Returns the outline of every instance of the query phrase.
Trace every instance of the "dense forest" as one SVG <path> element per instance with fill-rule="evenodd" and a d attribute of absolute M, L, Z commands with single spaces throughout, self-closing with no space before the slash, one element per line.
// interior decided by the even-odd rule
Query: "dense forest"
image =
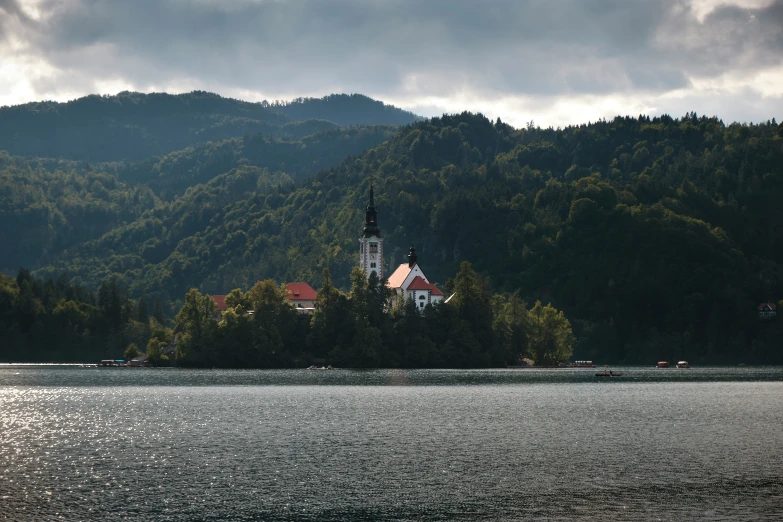
<path fill-rule="evenodd" d="M 359 94 L 334 94 L 321 98 L 298 98 L 289 102 L 273 102 L 269 107 L 295 120 L 306 120 L 313 119 L 330 121 L 343 126 L 381 124 L 405 125 L 422 119 L 412 113 Z"/>
<path fill-rule="evenodd" d="M 140 161 L 205 142 L 252 134 L 295 140 L 333 127 L 375 124 L 410 124 L 418 118 L 413 114 L 360 95 L 333 95 L 320 99 L 298 99 L 291 103 L 275 102 L 248 103 L 201 91 L 175 95 L 161 93 L 145 94 L 133 92 L 124 92 L 111 96 L 92 95 L 64 103 L 52 102 L 37 102 L 0 108 L 0 149 L 14 155 L 102 162 L 115 161 Z"/>
<path fill-rule="evenodd" d="M 270 279 L 256 283 L 248 292 L 236 288 L 224 298 L 228 307 L 221 315 L 213 299 L 194 288 L 188 291 L 171 329 L 158 299 L 154 302 L 152 312 L 146 295 L 134 301 L 115 277 L 102 283 L 95 294 L 69 282 L 66 276 L 43 282 L 21 269 L 15 279 L 0 274 L 0 324 L 5 338 L 0 350 L 0 360 L 83 362 L 93 360 L 137 357 L 143 348 L 150 364 L 200 367 L 261 368 L 305 367 L 313 363 L 331 363 L 342 367 L 479 368 L 519 364 L 524 358 L 540 365 L 558 365 L 569 359 L 575 341 L 570 324 L 563 313 L 537 302 L 529 311 L 516 293 L 508 296 L 493 294 L 488 280 L 476 274 L 469 263 L 465 261 L 451 284 L 455 297 L 449 304 L 428 305 L 422 313 L 413 301 L 393 301 L 391 292 L 374 273 L 368 279 L 358 266 L 351 271 L 351 289 L 347 295 L 332 285 L 328 268 L 323 271 L 323 281 L 313 315 L 302 315 L 286 301 L 286 287 Z"/>
<path fill-rule="evenodd" d="M 19 267 L 47 265 L 69 249 L 101 236 L 125 224 L 136 222 L 148 211 L 184 205 L 193 208 L 193 200 L 208 200 L 221 203 L 309 177 L 393 136 L 395 127 L 383 125 L 328 129 L 293 141 L 258 134 L 198 145 L 143 162 L 94 164 L 64 160 L 30 159 L 12 156 L 0 150 L 0 227 L 6 247 L 0 251 L 0 270 L 10 274 Z M 182 233 L 187 235 L 200 229 L 198 223 L 183 223 Z"/>
<path fill-rule="evenodd" d="M 278 139 L 263 134 L 209 144 L 173 154 L 170 164 L 193 164 L 154 175 L 159 159 L 136 165 L 97 169 L 129 193 L 110 202 L 117 218 L 99 220 L 92 232 L 74 226 L 73 240 L 64 240 L 68 227 L 60 217 L 18 238 L 28 256 L 4 262 L 4 272 L 27 266 L 44 279 L 67 273 L 70 283 L 92 288 L 113 277 L 133 297 L 160 299 L 170 317 L 180 310 L 190 287 L 206 294 L 224 294 L 234 288 L 251 289 L 258 280 L 305 281 L 316 287 L 323 284 L 323 268 L 329 268 L 335 286 L 348 290 L 369 184 L 375 184 L 380 223 L 387 245 L 386 269 L 399 263 L 411 243 L 430 279 L 446 286 L 465 260 L 502 295 L 517 294 L 523 303 L 548 302 L 569 317 L 576 339 L 573 357 L 608 362 L 649 363 L 659 359 L 686 359 L 697 362 L 781 362 L 779 320 L 759 320 L 757 304 L 783 299 L 783 232 L 775 226 L 782 211 L 777 204 L 783 190 L 783 127 L 772 121 L 756 125 L 726 124 L 718 119 L 688 114 L 683 117 L 623 117 L 560 129 L 516 128 L 466 112 L 402 126 L 390 139 L 380 130 L 377 142 L 319 173 L 303 168 L 293 177 L 286 169 L 299 158 L 284 160 L 286 168 L 269 167 L 251 158 L 253 153 Z M 36 160 L 36 189 L 49 213 L 59 209 L 51 199 L 59 182 L 47 177 L 53 170 L 75 176 L 95 176 L 95 168 Z M 9 212 L 7 196 L 20 181 L 12 176 L 0 186 L 0 217 L 4 230 L 23 228 L 30 194 L 13 200 L 16 210 Z M 93 199 L 111 197 L 110 183 L 72 183 L 74 208 L 82 200 L 87 213 Z M 6 155 L 0 173 L 24 160 Z"/>

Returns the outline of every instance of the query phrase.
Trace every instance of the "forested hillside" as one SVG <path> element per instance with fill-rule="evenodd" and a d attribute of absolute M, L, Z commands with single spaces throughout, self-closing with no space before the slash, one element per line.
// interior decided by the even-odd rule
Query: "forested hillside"
<path fill-rule="evenodd" d="M 298 98 L 290 102 L 277 102 L 269 106 L 274 110 L 286 115 L 295 120 L 317 119 L 330 121 L 344 126 L 355 125 L 365 125 L 381 123 L 399 125 L 405 125 L 421 119 L 411 112 L 401 110 L 395 107 L 359 94 L 334 94 L 321 98 Z"/>
<path fill-rule="evenodd" d="M 714 362 L 781 362 L 779 320 L 759 321 L 756 305 L 783 298 L 783 233 L 776 225 L 783 211 L 778 204 L 783 191 L 783 128 L 773 121 L 758 125 L 726 124 L 713 117 L 620 118 L 562 129 L 516 128 L 467 113 L 404 126 L 392 139 L 304 181 L 249 160 L 253 150 L 263 150 L 270 137 L 205 145 L 182 153 L 184 168 L 153 176 L 159 159 L 136 171 L 117 170 L 120 179 L 133 179 L 138 193 L 127 206 L 139 216 L 46 258 L 48 266 L 36 265 L 38 276 L 56 277 L 64 271 L 77 283 L 93 286 L 115 274 L 133 296 L 159 297 L 177 311 L 189 287 L 220 295 L 238 287 L 247 290 L 259 279 L 304 280 L 318 288 L 323 267 L 328 267 L 337 286 L 347 288 L 370 183 L 375 185 L 380 224 L 387 242 L 387 269 L 400 262 L 412 243 L 429 278 L 449 288 L 461 262 L 467 260 L 501 292 L 518 292 L 522 300 L 550 302 L 570 319 L 578 339 L 574 358 L 648 363 L 659 358 Z M 158 195 L 168 190 L 173 199 Z"/>
<path fill-rule="evenodd" d="M 213 188 L 237 172 L 249 174 L 253 179 L 250 185 L 244 184 L 249 194 L 260 188 L 305 179 L 393 136 L 394 126 L 365 126 L 327 130 L 295 141 L 257 135 L 203 144 L 144 162 L 134 163 L 91 164 L 64 160 L 58 161 L 12 157 L 0 150 L 0 227 L 6 248 L 0 251 L 0 271 L 10 272 L 21 266 L 36 267 L 50 263 L 65 250 L 84 243 L 141 217 L 144 211 L 153 209 L 182 194 L 190 187 L 209 182 Z M 195 194 L 202 194 L 208 186 L 197 188 Z"/>
<path fill-rule="evenodd" d="M 205 142 L 253 134 L 296 140 L 320 131 L 333 129 L 337 125 L 405 124 L 415 122 L 415 115 L 362 96 L 333 95 L 320 99 L 297 100 L 289 104 L 252 103 L 226 98 L 207 92 L 197 91 L 179 95 L 160 93 L 148 94 L 125 92 L 112 96 L 92 95 L 65 103 L 39 102 L 0 108 L 0 149 L 13 155 L 95 161 L 139 161 Z"/>

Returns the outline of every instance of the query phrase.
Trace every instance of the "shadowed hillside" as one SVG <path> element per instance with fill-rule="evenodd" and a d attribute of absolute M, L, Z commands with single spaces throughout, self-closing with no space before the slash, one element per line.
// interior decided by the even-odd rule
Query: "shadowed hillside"
<path fill-rule="evenodd" d="M 295 140 L 321 131 L 332 130 L 338 125 L 408 124 L 415 120 L 415 115 L 359 95 L 348 96 L 334 95 L 316 100 L 299 100 L 287 105 L 271 106 L 267 103 L 250 103 L 200 91 L 176 95 L 161 93 L 146 94 L 125 91 L 113 96 L 91 95 L 65 103 L 39 102 L 0 108 L 0 149 L 14 155 L 96 161 L 142 160 L 205 142 L 259 133 L 270 136 Z"/>

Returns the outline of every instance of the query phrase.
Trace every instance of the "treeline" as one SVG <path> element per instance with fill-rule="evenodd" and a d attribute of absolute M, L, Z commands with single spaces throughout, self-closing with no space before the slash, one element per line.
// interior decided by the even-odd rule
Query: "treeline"
<path fill-rule="evenodd" d="M 374 274 L 368 279 L 358 267 L 351 272 L 351 291 L 346 295 L 334 287 L 327 269 L 323 272 L 323 282 L 312 316 L 299 314 L 287 301 L 285 287 L 272 280 L 259 281 L 246 293 L 236 289 L 226 296 L 227 309 L 220 317 L 212 297 L 193 289 L 189 290 L 177 317 L 175 363 L 181 366 L 247 368 L 305 367 L 314 362 L 342 367 L 471 368 L 498 367 L 519 364 L 522 358 L 529 358 L 541 365 L 555 365 L 571 357 L 574 339 L 569 322 L 561 312 L 537 302 L 529 311 L 516 294 L 505 296 L 493 294 L 486 279 L 478 276 L 465 261 L 451 285 L 456 295 L 449 302 L 426 306 L 422 313 L 412 301 L 392 301 L 388 286 Z M 395 302 L 393 309 L 388 311 L 389 302 Z"/>
<path fill-rule="evenodd" d="M 380 123 L 396 125 L 405 125 L 413 123 L 421 118 L 411 112 L 402 110 L 393 106 L 360 94 L 333 94 L 320 98 L 297 98 L 289 102 L 278 101 L 265 105 L 296 120 L 303 120 L 312 118 L 331 121 L 343 126 L 376 124 Z"/>
<path fill-rule="evenodd" d="M 162 302 L 157 298 L 150 304 L 145 295 L 135 300 L 130 298 L 125 288 L 114 278 L 103 282 L 96 293 L 70 283 L 65 273 L 55 280 L 34 278 L 26 269 L 21 269 L 15 278 L 0 275 L 0 362 L 93 362 L 106 358 L 121 359 L 128 345 L 148 346 L 151 339 L 163 344 L 171 341 L 171 331 L 166 325 Z"/>
<path fill-rule="evenodd" d="M 298 100 L 292 104 L 278 105 L 245 102 L 201 91 L 182 94 L 122 92 L 112 96 L 91 95 L 67 102 L 36 102 L 15 106 L 0 107 L 0 148 L 16 156 L 62 158 L 95 162 L 140 161 L 201 143 L 259 133 L 283 138 L 296 139 L 340 125 L 408 124 L 416 120 L 415 115 L 362 96 L 333 95 L 317 100 Z M 334 122 L 311 121 L 325 119 Z"/>
<path fill-rule="evenodd" d="M 245 162 L 193 187 L 126 222 L 53 254 L 42 241 L 35 274 L 50 278 L 67 271 L 75 282 L 94 286 L 115 275 L 133 296 L 161 296 L 169 313 L 178 310 L 189 287 L 217 295 L 235 287 L 248 288 L 260 280 L 323 282 L 322 268 L 328 267 L 337 288 L 348 288 L 369 184 L 375 183 L 380 225 L 385 238 L 386 268 L 395 267 L 413 242 L 431 279 L 442 282 L 468 259 L 480 274 L 490 276 L 501 293 L 517 293 L 528 302 L 550 302 L 568 315 L 578 340 L 574 357 L 609 362 L 648 363 L 660 359 L 686 359 L 698 364 L 783 362 L 783 352 L 777 350 L 781 321 L 760 321 L 756 308 L 761 303 L 783 299 L 783 230 L 777 224 L 783 216 L 783 127 L 773 120 L 756 125 L 731 124 L 690 113 L 682 117 L 624 117 L 561 129 L 515 128 L 468 112 L 403 126 L 392 138 L 303 182 Z M 223 169 L 226 146 L 205 146 L 197 160 L 172 161 L 180 173 L 172 178 L 201 182 Z M 148 188 L 168 175 L 162 173 L 142 183 Z M 43 192 L 56 185 L 47 179 L 39 184 Z M 32 257 L 37 241 L 26 243 Z M 92 191 L 88 186 L 79 197 L 89 198 Z M 12 226 L 25 227 L 25 219 L 17 219 Z"/>

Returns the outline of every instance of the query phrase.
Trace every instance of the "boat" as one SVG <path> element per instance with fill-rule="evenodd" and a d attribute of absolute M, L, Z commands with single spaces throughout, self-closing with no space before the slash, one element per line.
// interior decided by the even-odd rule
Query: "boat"
<path fill-rule="evenodd" d="M 666 361 L 659 361 L 657 364 L 657 368 L 669 368 L 669 363 Z"/>
<path fill-rule="evenodd" d="M 592 362 L 594 361 L 586 360 L 588 361 L 582 360 L 577 360 L 579 361 L 575 361 L 569 366 L 577 368 L 595 368 L 596 366 L 597 365 Z"/>
<path fill-rule="evenodd" d="M 676 368 L 691 368 L 691 367 L 687 361 L 678 361 L 676 365 Z"/>
<path fill-rule="evenodd" d="M 595 376 L 598 377 L 619 377 L 623 374 L 621 373 L 616 373 L 614 372 L 606 366 L 603 372 L 596 373 Z"/>

